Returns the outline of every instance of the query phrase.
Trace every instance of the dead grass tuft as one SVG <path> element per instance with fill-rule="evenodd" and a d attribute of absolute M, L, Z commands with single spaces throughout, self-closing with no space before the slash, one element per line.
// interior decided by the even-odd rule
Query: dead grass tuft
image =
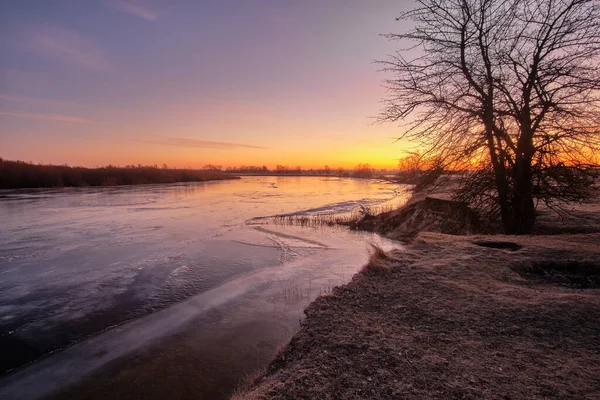
<path fill-rule="evenodd" d="M 381 247 L 374 243 L 370 243 L 369 254 L 369 259 L 367 263 L 362 267 L 361 272 L 366 273 L 386 273 L 390 271 L 393 265 L 394 258 L 384 251 Z"/>
<path fill-rule="evenodd" d="M 243 400 L 246 398 L 245 395 L 252 387 L 258 383 L 266 373 L 266 367 L 245 375 L 240 381 L 238 385 L 235 389 L 230 400 Z"/>

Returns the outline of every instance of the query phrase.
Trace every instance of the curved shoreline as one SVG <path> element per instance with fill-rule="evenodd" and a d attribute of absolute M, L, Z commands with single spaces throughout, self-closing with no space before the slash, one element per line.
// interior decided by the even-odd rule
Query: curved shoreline
<path fill-rule="evenodd" d="M 170 380 L 164 390 L 189 390 L 188 387 L 199 387 L 210 398 L 226 398 L 236 384 L 238 378 L 256 367 L 267 363 L 275 351 L 275 347 L 286 343 L 297 329 L 303 308 L 320 293 L 331 289 L 330 276 L 334 274 L 344 281 L 359 268 L 364 256 L 360 254 L 360 261 L 348 256 L 356 251 L 324 245 L 318 248 L 311 247 L 314 240 L 293 235 L 287 229 L 281 233 L 269 230 L 274 235 L 305 242 L 308 246 L 301 249 L 319 250 L 320 254 L 308 255 L 289 262 L 247 272 L 225 282 L 217 287 L 147 316 L 118 325 L 12 372 L 0 380 L 0 399 L 71 398 L 106 398 L 115 395 L 120 398 L 137 398 L 144 393 L 145 398 L 165 398 L 140 387 L 128 387 L 128 381 L 120 381 L 121 374 L 144 382 L 144 386 L 162 379 Z M 181 372 L 179 365 L 189 365 L 192 359 L 198 364 Z M 202 379 L 193 376 L 200 371 L 204 373 Z M 206 364 L 202 359 L 212 359 L 211 364 Z M 243 360 L 236 358 L 241 354 L 246 354 Z"/>
<path fill-rule="evenodd" d="M 234 395 L 234 400 L 338 398 L 342 399 L 387 398 L 583 398 L 600 397 L 600 352 L 600 287 L 585 289 L 554 284 L 520 273 L 541 260 L 554 263 L 557 254 L 579 266 L 600 259 L 600 234 L 508 237 L 504 236 L 454 236 L 421 232 L 405 252 L 394 252 L 380 260 L 387 268 L 368 268 L 356 275 L 349 284 L 334 289 L 332 293 L 319 297 L 305 311 L 307 317 L 301 329 L 257 379 Z M 522 249 L 515 251 L 481 246 L 491 240 L 516 242 Z"/>

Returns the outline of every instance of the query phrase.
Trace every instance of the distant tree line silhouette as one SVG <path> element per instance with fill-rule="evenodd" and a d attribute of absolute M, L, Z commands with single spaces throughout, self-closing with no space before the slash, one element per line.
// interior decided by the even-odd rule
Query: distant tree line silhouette
<path fill-rule="evenodd" d="M 0 158 L 0 189 L 32 188 L 69 187 L 129 185 L 204 181 L 237 178 L 233 175 L 218 171 L 186 169 L 170 169 L 165 165 L 161 168 L 156 166 L 130 165 L 123 167 L 109 166 L 97 168 L 74 167 L 57 165 L 44 165 L 28 163 L 21 161 L 8 161 Z"/>
<path fill-rule="evenodd" d="M 229 167 L 224 170 L 227 172 L 245 174 L 257 174 L 280 175 L 290 175 L 294 176 L 301 175 L 309 175 L 313 176 L 318 175 L 344 177 L 367 178 L 372 178 L 376 176 L 376 171 L 369 163 L 359 163 L 353 170 L 349 170 L 342 168 L 333 169 L 326 165 L 322 168 L 316 168 L 305 169 L 299 166 L 292 167 L 284 165 L 278 164 L 274 169 L 270 169 L 266 166 L 248 166 L 246 165 Z M 206 165 L 204 169 L 210 169 Z"/>
<path fill-rule="evenodd" d="M 4 160 L 0 157 L 0 189 L 65 187 L 106 186 L 152 184 L 203 181 L 236 178 L 235 174 L 274 175 L 291 175 L 353 177 L 367 179 L 381 175 L 370 164 L 364 163 L 359 164 L 352 170 L 341 168 L 333 169 L 328 166 L 320 169 L 304 169 L 299 166 L 293 167 L 278 165 L 273 169 L 263 166 L 244 165 L 224 168 L 219 165 L 207 164 L 201 169 L 181 169 L 169 168 L 165 163 L 161 166 L 127 165 L 123 167 L 109 165 L 97 168 L 75 167 L 64 165 L 48 165 L 36 164 L 19 161 Z"/>

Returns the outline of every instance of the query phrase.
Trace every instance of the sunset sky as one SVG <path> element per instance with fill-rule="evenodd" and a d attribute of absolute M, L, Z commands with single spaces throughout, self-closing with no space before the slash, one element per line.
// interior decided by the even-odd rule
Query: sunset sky
<path fill-rule="evenodd" d="M 0 157 L 35 162 L 93 166 L 112 164 L 166 164 L 179 167 L 200 167 L 208 163 L 224 165 L 300 165 L 304 167 L 352 167 L 362 161 L 377 167 L 394 167 L 406 143 L 393 143 L 401 129 L 390 124 L 373 125 L 385 93 L 380 83 L 385 76 L 372 61 L 384 58 L 398 47 L 378 34 L 405 30 L 395 17 L 412 6 L 412 1 L 372 0 L 300 0 L 296 1 L 208 0 L 84 0 L 14 0 L 0 3 Z"/>

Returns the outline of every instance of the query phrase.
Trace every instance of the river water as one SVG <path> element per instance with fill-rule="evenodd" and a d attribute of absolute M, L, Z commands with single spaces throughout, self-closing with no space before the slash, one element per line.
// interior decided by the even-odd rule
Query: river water
<path fill-rule="evenodd" d="M 226 398 L 241 378 L 264 365 L 301 325 L 304 307 L 316 297 L 347 281 L 366 262 L 368 242 L 375 242 L 388 250 L 399 245 L 371 234 L 352 232 L 344 228 L 281 226 L 268 217 L 284 214 L 308 216 L 351 213 L 361 206 L 396 206 L 406 201 L 402 187 L 387 182 L 322 177 L 245 177 L 235 180 L 185 184 L 0 192 L 0 373 L 0 398 L 31 399 L 53 394 L 60 398 Z"/>

